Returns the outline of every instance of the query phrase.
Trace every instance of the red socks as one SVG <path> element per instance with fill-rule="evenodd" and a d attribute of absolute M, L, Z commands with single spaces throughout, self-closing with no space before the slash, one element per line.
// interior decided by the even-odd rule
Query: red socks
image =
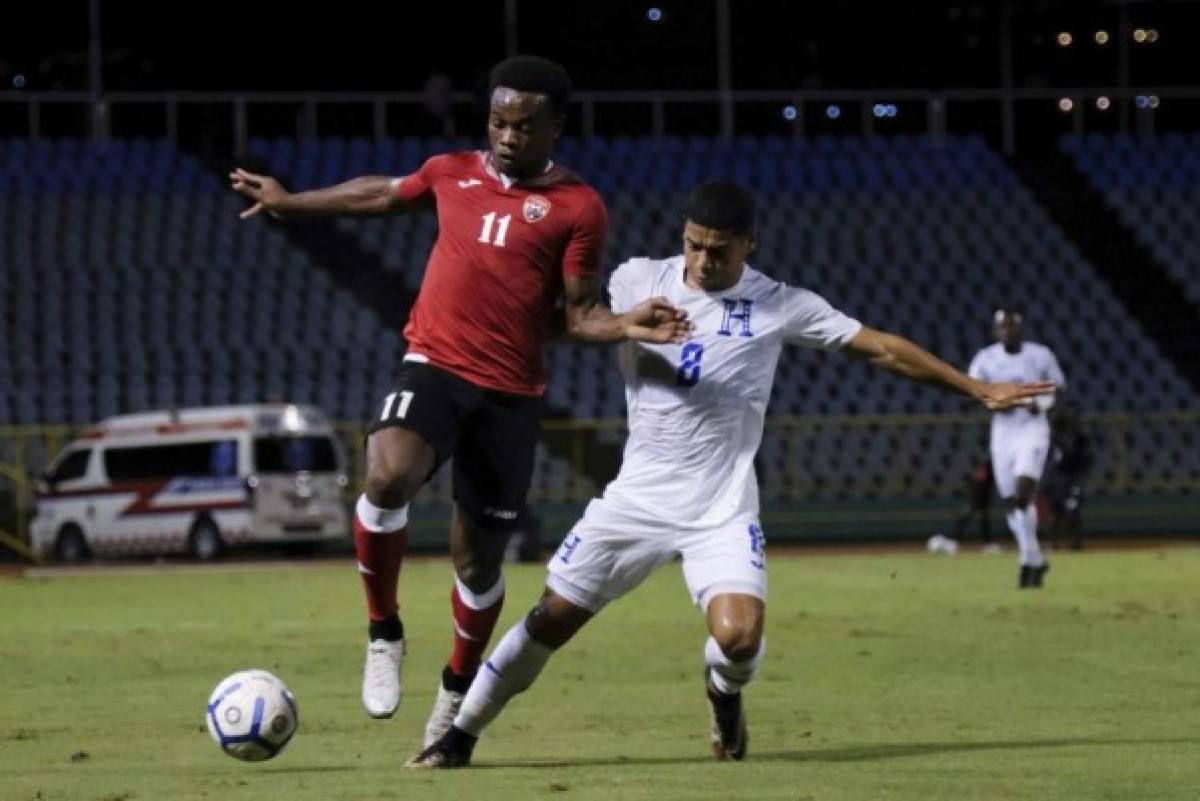
<path fill-rule="evenodd" d="M 504 594 L 504 582 L 502 576 L 492 588 L 481 594 L 473 593 L 457 579 L 451 594 L 452 612 L 455 632 L 453 649 L 448 665 L 450 671 L 460 677 L 472 678 L 479 666 L 503 606 Z"/>
<path fill-rule="evenodd" d="M 353 527 L 358 567 L 365 588 L 370 621 L 377 622 L 395 617 L 398 611 L 397 592 L 399 574 L 407 543 L 407 506 L 399 510 L 383 510 L 373 506 L 363 495 L 357 504 Z"/>

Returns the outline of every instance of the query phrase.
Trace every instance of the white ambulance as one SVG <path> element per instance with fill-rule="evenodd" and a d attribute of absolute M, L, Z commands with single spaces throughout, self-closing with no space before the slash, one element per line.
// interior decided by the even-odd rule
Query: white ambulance
<path fill-rule="evenodd" d="M 313 406 L 268 404 L 157 411 L 113 417 L 93 426 L 64 448 L 40 480 L 30 534 L 32 547 L 41 556 L 76 562 L 93 554 L 126 555 L 186 552 L 202 560 L 217 558 L 226 548 L 250 543 L 310 544 L 349 536 L 349 519 L 342 492 L 348 484 L 342 450 L 324 414 Z"/>

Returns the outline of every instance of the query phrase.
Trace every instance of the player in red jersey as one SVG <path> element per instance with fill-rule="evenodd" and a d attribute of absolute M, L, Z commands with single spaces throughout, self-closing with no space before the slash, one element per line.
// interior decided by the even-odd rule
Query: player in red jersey
<path fill-rule="evenodd" d="M 407 508 L 415 493 L 444 462 L 453 457 L 454 508 L 449 533 L 456 580 L 451 596 L 455 640 L 426 732 L 426 743 L 436 741 L 449 727 L 481 661 L 503 602 L 502 558 L 506 541 L 525 505 L 540 428 L 539 398 L 545 383 L 542 355 L 543 340 L 557 327 L 579 342 L 609 343 L 628 338 L 679 343 L 688 337 L 690 323 L 663 298 L 651 298 L 619 316 L 602 304 L 600 260 L 607 232 L 607 215 L 599 194 L 550 158 L 561 131 L 570 82 L 562 67 L 539 57 L 517 55 L 492 69 L 488 125 L 489 150 L 441 154 L 403 178 L 368 176 L 316 191 L 289 193 L 276 180 L 239 169 L 229 175 L 233 188 L 255 202 L 243 215 L 244 219 L 265 211 L 278 214 L 378 214 L 435 208 L 440 226 L 418 297 L 404 331 L 409 347 L 393 391 L 383 399 L 369 438 L 366 490 L 358 502 L 353 529 L 371 619 L 363 686 L 363 705 L 372 717 L 390 717 L 399 706 L 404 637 L 396 600 L 399 571 L 406 543 Z"/>

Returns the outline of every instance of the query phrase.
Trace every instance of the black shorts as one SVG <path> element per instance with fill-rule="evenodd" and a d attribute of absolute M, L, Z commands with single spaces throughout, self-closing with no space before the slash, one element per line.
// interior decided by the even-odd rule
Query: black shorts
<path fill-rule="evenodd" d="M 396 383 L 379 407 L 379 415 L 370 427 L 369 434 L 388 427 L 400 427 L 418 433 L 436 452 L 436 464 L 432 474 L 453 457 L 453 497 L 461 509 L 478 526 L 499 531 L 512 531 L 525 508 L 540 434 L 541 402 L 539 397 L 515 395 L 482 388 L 434 365 L 410 361 L 402 363 Z"/>

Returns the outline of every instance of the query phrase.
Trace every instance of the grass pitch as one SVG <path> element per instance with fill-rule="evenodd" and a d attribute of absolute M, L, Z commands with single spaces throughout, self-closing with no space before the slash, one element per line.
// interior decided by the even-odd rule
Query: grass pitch
<path fill-rule="evenodd" d="M 358 700 L 363 640 L 360 586 L 351 565 L 245 572 L 216 570 L 0 580 L 0 798 L 21 801 L 160 799 L 611 799 L 1156 799 L 1196 799 L 1200 789 L 1200 548 L 1057 555 L 1044 592 L 1017 592 L 1012 557 L 896 555 L 771 557 L 767 664 L 746 697 L 752 735 L 750 760 L 742 764 L 710 763 L 700 672 L 703 626 L 673 565 L 607 611 L 551 662 L 537 686 L 516 700 L 479 743 L 474 770 L 432 774 L 404 771 L 400 764 L 415 752 L 449 642 L 449 566 L 439 561 L 406 564 L 402 597 L 410 644 L 402 709 L 390 722 L 367 719 Z M 246 666 L 276 671 L 298 696 L 302 725 L 289 749 L 272 762 L 246 765 L 221 754 L 203 729 L 203 702 L 220 677 Z M 511 567 L 502 631 L 526 611 L 539 592 L 543 571 Z"/>

